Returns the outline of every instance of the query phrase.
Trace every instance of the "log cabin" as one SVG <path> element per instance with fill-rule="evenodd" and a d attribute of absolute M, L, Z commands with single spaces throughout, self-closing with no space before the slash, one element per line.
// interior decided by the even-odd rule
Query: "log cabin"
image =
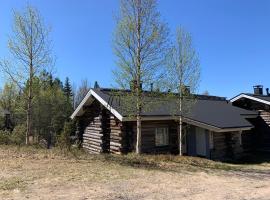
<path fill-rule="evenodd" d="M 258 117 L 258 113 L 237 107 L 235 107 L 223 97 L 200 95 L 195 95 L 196 100 L 192 105 L 189 112 L 182 116 L 184 127 L 184 133 L 182 144 L 182 148 L 185 155 L 205 157 L 205 158 L 223 160 L 221 159 L 235 158 L 241 155 L 243 151 L 242 144 L 242 135 L 249 132 L 254 126 L 247 119 Z M 87 151 L 91 153 L 106 153 L 123 154 L 135 151 L 136 137 L 136 119 L 124 109 L 125 105 L 122 101 L 122 96 L 116 93 L 119 91 L 123 94 L 130 93 L 130 90 L 118 90 L 102 88 L 92 88 L 88 93 L 71 116 L 71 118 L 77 120 L 77 133 L 78 137 L 82 142 L 82 147 Z M 175 101 L 166 101 L 161 104 L 157 103 L 152 109 L 147 110 L 142 110 L 142 130 L 141 147 L 142 153 L 160 154 L 162 153 L 179 154 L 179 119 L 172 114 L 171 109 L 178 103 Z M 159 97 L 150 97 L 153 102 L 158 101 Z"/>
<path fill-rule="evenodd" d="M 234 97 L 230 100 L 233 105 L 238 107 L 252 111 L 256 111 L 258 112 L 258 116 L 257 118 L 249 119 L 249 120 L 254 127 L 250 133 L 251 134 L 246 134 L 244 138 L 242 138 L 246 141 L 244 143 L 250 147 L 255 150 L 266 151 L 270 151 L 270 97 L 269 90 L 270 89 L 266 88 L 266 94 L 263 93 L 263 86 L 261 85 L 257 85 L 253 87 L 254 91 L 253 93 L 242 93 Z"/>

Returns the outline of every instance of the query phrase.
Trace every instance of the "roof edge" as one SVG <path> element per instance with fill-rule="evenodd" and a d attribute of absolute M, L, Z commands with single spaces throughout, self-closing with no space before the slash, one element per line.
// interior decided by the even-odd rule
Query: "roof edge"
<path fill-rule="evenodd" d="M 84 105 L 91 96 L 92 96 L 97 100 L 105 107 L 116 117 L 121 121 L 123 120 L 123 116 L 119 113 L 112 107 L 110 106 L 108 102 L 107 102 L 102 98 L 92 89 L 90 89 L 86 96 L 84 98 L 76 109 L 70 117 L 72 119 L 74 119 L 81 110 L 82 110 Z"/>
<path fill-rule="evenodd" d="M 86 102 L 91 96 L 91 89 L 90 89 L 84 98 L 80 103 L 78 106 L 75 110 L 70 117 L 72 119 L 74 119 L 78 113 L 82 108 L 83 106 Z"/>
<path fill-rule="evenodd" d="M 237 131 L 250 130 L 255 127 L 251 126 L 253 125 L 241 127 L 227 127 L 223 128 L 215 126 L 202 122 L 194 120 L 189 118 L 183 117 L 183 122 L 196 126 L 207 129 L 208 130 L 216 132 L 228 132 Z M 141 117 L 142 121 L 152 121 L 173 120 L 177 120 L 177 117 L 171 116 L 153 116 L 149 117 Z M 136 118 L 123 117 L 123 121 L 136 121 Z"/>
<path fill-rule="evenodd" d="M 260 99 L 252 96 L 247 95 L 247 94 L 242 93 L 236 96 L 231 99 L 230 98 L 230 102 L 232 102 L 232 103 L 242 98 L 246 98 L 252 100 L 262 103 L 269 105 L 270 105 L 270 102 L 265 100 Z"/>

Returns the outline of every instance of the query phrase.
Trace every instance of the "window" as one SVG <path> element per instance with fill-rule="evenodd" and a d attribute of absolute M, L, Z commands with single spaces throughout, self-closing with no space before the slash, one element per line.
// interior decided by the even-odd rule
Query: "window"
<path fill-rule="evenodd" d="M 213 149 L 214 147 L 214 138 L 213 133 L 211 130 L 209 133 L 209 145 L 210 149 Z"/>
<path fill-rule="evenodd" d="M 169 139 L 168 128 L 164 127 L 160 128 L 156 128 L 155 137 L 155 142 L 156 146 L 164 146 L 169 145 Z"/>

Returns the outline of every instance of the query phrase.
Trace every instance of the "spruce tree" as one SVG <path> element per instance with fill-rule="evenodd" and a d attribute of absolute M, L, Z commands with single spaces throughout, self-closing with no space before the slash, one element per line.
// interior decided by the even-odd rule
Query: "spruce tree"
<path fill-rule="evenodd" d="M 72 95 L 73 97 L 72 90 L 72 89 L 68 76 L 65 81 L 64 88 L 63 89 L 64 93 L 68 100 L 71 100 Z"/>

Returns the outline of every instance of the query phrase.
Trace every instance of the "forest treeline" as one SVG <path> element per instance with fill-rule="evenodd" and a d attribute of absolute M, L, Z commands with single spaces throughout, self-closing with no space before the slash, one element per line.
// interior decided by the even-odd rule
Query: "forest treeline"
<path fill-rule="evenodd" d="M 65 79 L 64 83 L 57 77 L 56 77 L 51 73 L 43 70 L 39 75 L 34 77 L 33 86 L 32 121 L 32 134 L 30 137 L 31 143 L 37 143 L 45 145 L 49 147 L 56 144 L 65 143 L 66 137 L 75 133 L 75 129 L 74 122 L 70 122 L 70 116 L 75 108 L 76 108 L 88 91 L 90 87 L 87 80 L 82 80 L 81 84 L 77 89 L 74 85 L 72 86 L 69 78 Z M 25 144 L 26 121 L 27 99 L 27 93 L 28 89 L 27 87 L 23 88 L 18 87 L 13 81 L 7 81 L 2 89 L 0 89 L 0 126 L 1 130 L 0 139 L 0 144 Z"/>
<path fill-rule="evenodd" d="M 50 36 L 51 30 L 50 26 L 46 24 L 38 9 L 29 5 L 25 9 L 13 12 L 13 20 L 11 25 L 12 29 L 8 35 L 7 46 L 8 54 L 4 57 L 0 59 L 0 67 L 1 73 L 6 81 L 0 91 L 0 144 L 33 144 L 37 143 L 49 147 L 56 144 L 69 144 L 70 135 L 74 134 L 74 122 L 70 122 L 70 117 L 73 111 L 89 90 L 89 85 L 87 80 L 83 80 L 78 88 L 72 86 L 69 78 L 65 78 L 64 83 L 51 72 L 57 70 L 57 63 L 54 61 L 56 56 L 53 51 L 52 44 L 52 40 Z"/>

